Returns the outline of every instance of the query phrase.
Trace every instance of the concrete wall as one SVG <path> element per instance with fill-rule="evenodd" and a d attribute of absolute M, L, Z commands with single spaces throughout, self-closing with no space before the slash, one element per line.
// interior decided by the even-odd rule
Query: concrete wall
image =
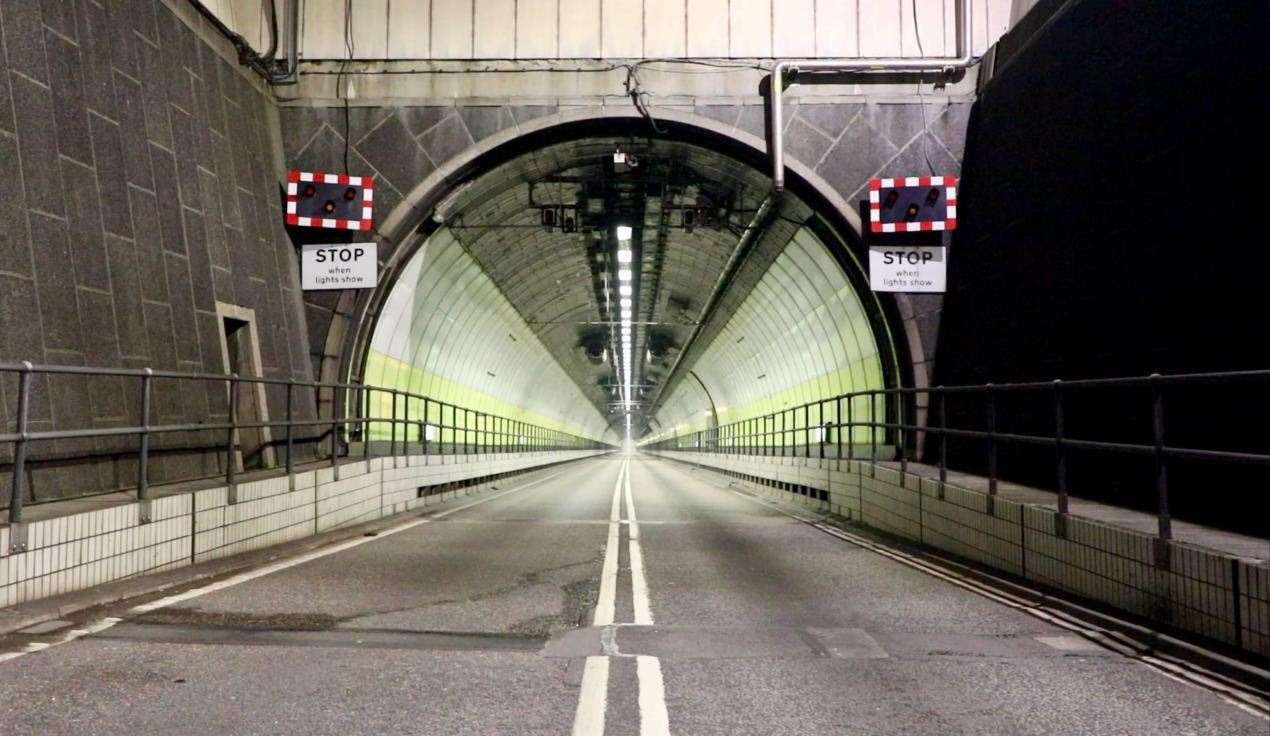
<path fill-rule="evenodd" d="M 27 550 L 10 554 L 15 528 L 0 526 L 0 608 L 110 582 L 195 564 L 409 511 L 451 496 L 455 491 L 424 496 L 420 489 L 591 457 L 601 451 L 561 451 L 557 452 L 492 455 L 410 456 L 379 458 L 295 474 L 293 490 L 287 476 L 239 484 L 233 491 L 220 487 L 53 518 L 24 525 Z"/>
<path fill-rule="evenodd" d="M 859 461 L 735 455 L 677 451 L 652 454 L 728 473 L 753 490 L 776 493 L 782 500 L 794 501 L 1019 577 L 1207 637 L 1262 654 L 1270 654 L 1270 564 L 1252 564 L 1212 550 L 1170 541 L 1168 566 L 1157 565 L 1152 536 L 1100 522 L 1069 515 L 1065 535 L 1056 533 L 1056 512 L 1048 508 L 989 498 L 986 494 L 950 485 L 941 488 L 938 481 Z M 1236 587 L 1241 628 L 1235 632 Z"/>
<path fill-rule="evenodd" d="M 352 33 L 353 59 L 509 59 L 723 57 L 833 57 L 951 55 L 955 47 L 955 0 L 916 0 L 916 23 L 911 0 L 416 0 L 410 2 L 356 0 Z M 305 60 L 345 58 L 344 0 L 306 0 L 300 49 Z M 1012 0 L 972 0 L 976 54 L 981 53 L 1008 27 Z"/>
<path fill-rule="evenodd" d="M 238 67 L 231 49 L 188 4 L 153 0 L 36 3 L 2 0 L 0 14 L 4 48 L 0 68 L 0 361 L 159 368 L 224 373 L 216 306 L 218 302 L 254 309 L 265 376 L 309 379 L 310 368 L 292 247 L 281 223 L 278 188 L 281 154 L 276 144 L 276 110 L 268 90 Z M 130 440 L 35 443 L 30 487 L 40 499 L 113 488 L 133 474 Z M 62 378 L 35 382 L 32 430 L 121 426 L 138 423 L 138 387 L 121 381 Z M 154 422 L 204 421 L 225 415 L 225 389 L 212 385 L 193 390 L 162 381 L 156 387 Z M 196 449 L 212 438 L 170 436 L 159 441 L 153 480 L 203 474 L 206 460 Z M 15 376 L 0 381 L 0 422 L 12 427 L 15 410 Z M 54 467 L 55 460 L 88 454 L 100 454 L 101 462 Z M 269 393 L 271 416 L 283 413 L 280 393 Z M 9 476 L 0 472 L 0 504 L 7 504 Z M 1 446 L 0 465 L 12 456 L 9 446 Z M 180 445 L 191 452 L 167 454 Z"/>

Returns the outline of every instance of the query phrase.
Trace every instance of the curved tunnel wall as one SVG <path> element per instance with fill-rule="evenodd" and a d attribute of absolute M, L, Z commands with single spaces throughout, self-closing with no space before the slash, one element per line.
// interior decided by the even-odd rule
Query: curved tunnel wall
<path fill-rule="evenodd" d="M 437 400 L 594 439 L 605 438 L 608 423 L 583 396 L 492 281 L 447 229 L 435 232 L 406 265 L 379 315 L 366 365 L 365 381 L 368 385 L 405 390 Z M 378 392 L 370 398 L 376 416 L 391 416 L 391 396 Z M 371 438 L 387 437 L 387 424 L 371 426 Z M 422 402 L 412 401 L 408 416 L 422 417 Z M 434 408 L 428 419 L 434 422 L 438 416 Z M 404 399 L 397 412 L 404 416 Z M 407 436 L 417 438 L 417 428 Z"/>
<path fill-rule="evenodd" d="M 808 228 L 801 228 L 692 368 L 710 393 L 721 425 L 852 392 L 882 388 L 884 379 L 878 344 L 859 297 L 824 244 Z M 647 439 L 654 441 L 708 428 L 711 408 L 700 386 L 693 380 L 682 380 L 657 414 L 659 430 Z M 856 417 L 868 416 L 868 399 L 858 397 L 852 409 Z M 836 421 L 832 407 L 826 406 L 824 421 Z"/>

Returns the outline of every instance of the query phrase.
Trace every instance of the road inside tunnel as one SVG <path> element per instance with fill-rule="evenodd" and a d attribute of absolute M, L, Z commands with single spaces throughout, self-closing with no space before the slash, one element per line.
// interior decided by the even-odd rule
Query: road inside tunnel
<path fill-rule="evenodd" d="M 1046 622 L 832 536 L 676 463 L 639 456 L 614 455 L 569 465 L 538 480 L 439 508 L 395 531 L 275 565 L 269 575 L 246 574 L 139 615 L 125 613 L 93 634 L 0 663 L 6 696 L 0 700 L 0 720 L 11 733 L 227 733 L 632 734 L 973 734 L 1265 734 L 1266 722 L 1201 689 L 1170 678 Z M 38 638 L 0 640 L 0 652 Z"/>

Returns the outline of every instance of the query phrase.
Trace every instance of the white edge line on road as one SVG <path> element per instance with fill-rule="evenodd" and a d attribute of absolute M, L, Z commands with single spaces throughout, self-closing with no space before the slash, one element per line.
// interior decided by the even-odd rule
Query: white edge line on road
<path fill-rule="evenodd" d="M 731 493 L 813 527 L 834 537 L 888 558 L 966 590 L 1078 634 L 1104 648 L 1139 663 L 1161 675 L 1217 696 L 1227 703 L 1265 720 L 1270 720 L 1270 715 L 1264 709 L 1268 706 L 1258 698 L 1224 686 L 1210 679 L 1187 671 L 1181 667 L 1169 668 L 1154 657 L 1143 656 L 1130 647 L 1111 640 L 1106 632 L 1094 629 L 1005 592 L 995 590 L 958 573 L 941 568 L 900 551 L 894 550 L 829 525 L 816 518 L 804 517 L 782 508 L 775 502 L 728 488 Z"/>
<path fill-rule="evenodd" d="M 354 538 L 231 576 L 222 580 L 132 607 L 125 612 L 128 617 L 142 614 L 250 581 L 270 574 L 385 538 L 447 516 L 528 488 L 559 476 L 568 471 L 561 471 L 556 473 L 469 503 L 423 518 L 411 520 L 379 531 L 376 536 Z M 0 654 L 0 663 L 15 659 L 25 655 L 55 647 L 107 629 L 123 621 L 123 617 L 105 617 L 85 626 L 69 630 L 53 642 L 32 642 L 20 650 Z"/>

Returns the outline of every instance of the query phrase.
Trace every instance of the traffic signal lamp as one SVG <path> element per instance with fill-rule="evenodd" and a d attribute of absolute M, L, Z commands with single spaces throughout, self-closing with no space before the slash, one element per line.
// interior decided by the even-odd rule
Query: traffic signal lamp
<path fill-rule="evenodd" d="M 291 226 L 370 231 L 373 226 L 373 178 L 367 177 L 291 170 L 288 175 L 286 202 L 286 223 Z"/>
<path fill-rule="evenodd" d="M 868 186 L 869 231 L 873 233 L 888 233 L 955 230 L 957 219 L 956 196 L 956 179 L 952 176 L 920 176 L 922 177 L 872 178 Z"/>

